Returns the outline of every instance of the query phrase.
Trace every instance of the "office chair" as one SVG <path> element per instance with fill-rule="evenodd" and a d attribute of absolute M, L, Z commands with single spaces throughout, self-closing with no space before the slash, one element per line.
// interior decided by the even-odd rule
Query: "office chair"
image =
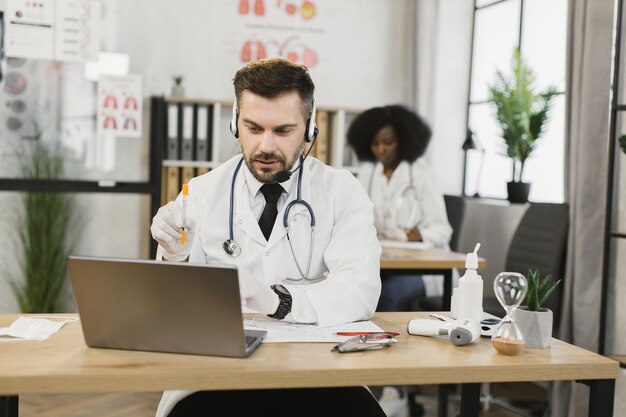
<path fill-rule="evenodd" d="M 457 250 L 460 232 L 464 217 L 465 211 L 465 200 L 462 196 L 444 195 L 444 200 L 448 219 L 453 231 L 449 245 L 452 252 Z"/>
<path fill-rule="evenodd" d="M 541 277 L 550 274 L 556 280 L 563 279 L 565 275 L 565 261 L 569 224 L 569 208 L 568 204 L 538 203 L 532 203 L 525 212 L 511 239 L 505 262 L 505 270 L 512 272 L 518 272 L 527 276 L 529 269 L 537 269 Z M 497 405 L 510 411 L 523 416 L 532 417 L 538 414 L 525 412 L 521 407 L 528 408 L 529 405 L 537 411 L 542 412 L 541 407 L 545 408 L 548 404 L 531 404 L 520 401 L 513 401 L 509 402 L 496 398 L 490 393 L 489 384 L 483 384 L 481 399 L 483 409 L 487 410 L 491 404 Z M 557 335 L 560 323 L 562 294 L 564 285 L 560 285 L 555 292 L 547 301 L 544 306 L 553 311 L 553 334 Z M 494 295 L 483 299 L 483 310 L 488 313 L 500 317 L 504 316 L 504 310 Z M 422 300 L 421 307 L 428 311 L 441 311 L 441 298 L 434 298 Z M 484 285 L 491 285 L 492 281 L 487 281 Z"/>
<path fill-rule="evenodd" d="M 523 216 L 514 234 L 507 252 L 505 267 L 506 271 L 523 273 L 527 277 L 529 269 L 536 269 L 542 277 L 549 274 L 556 280 L 565 278 L 565 262 L 569 225 L 569 208 L 568 204 L 532 203 Z M 504 401 L 493 396 L 490 392 L 488 384 L 484 384 L 481 401 L 485 410 L 492 404 L 499 406 L 517 414 L 528 417 L 541 416 L 548 405 L 524 401 Z M 558 286 L 556 292 L 545 302 L 544 307 L 553 311 L 553 335 L 557 335 L 560 323 L 563 284 Z M 504 316 L 504 310 L 494 295 L 483 300 L 483 311 L 500 317 Z M 529 413 L 523 409 L 530 409 Z"/>

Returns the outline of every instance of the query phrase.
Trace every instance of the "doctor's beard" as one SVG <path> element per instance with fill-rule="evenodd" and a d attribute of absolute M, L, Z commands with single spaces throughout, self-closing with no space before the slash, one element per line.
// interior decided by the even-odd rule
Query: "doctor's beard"
<path fill-rule="evenodd" d="M 290 171 L 299 157 L 302 153 L 304 149 L 304 142 L 302 142 L 298 148 L 288 160 L 287 160 L 281 155 L 277 153 L 272 153 L 258 152 L 250 157 L 246 156 L 242 146 L 241 151 L 244 156 L 244 160 L 249 170 L 258 181 L 262 183 L 267 184 L 276 182 L 275 176 L 278 172 L 285 171 Z M 252 163 L 253 160 L 268 161 L 277 161 L 279 166 L 278 169 L 255 169 Z"/>

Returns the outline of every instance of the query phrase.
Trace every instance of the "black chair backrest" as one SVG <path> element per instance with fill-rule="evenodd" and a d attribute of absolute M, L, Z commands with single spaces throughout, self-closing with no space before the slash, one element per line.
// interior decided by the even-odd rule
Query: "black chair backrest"
<path fill-rule="evenodd" d="M 521 273 L 527 277 L 529 269 L 536 269 L 541 277 L 550 274 L 555 281 L 564 279 L 565 271 L 565 262 L 569 223 L 569 208 L 567 204 L 533 203 L 528 208 L 521 220 L 513 236 L 508 250 L 505 267 L 507 271 Z M 563 290 L 563 281 L 556 290 L 549 298 L 543 306 L 552 310 L 554 317 L 554 325 L 555 331 L 558 326 L 560 316 L 561 294 Z"/>
<path fill-rule="evenodd" d="M 456 251 L 458 246 L 459 235 L 465 212 L 465 201 L 463 197 L 450 195 L 444 195 L 444 199 L 448 220 L 453 230 L 450 242 L 450 247 L 452 251 Z"/>

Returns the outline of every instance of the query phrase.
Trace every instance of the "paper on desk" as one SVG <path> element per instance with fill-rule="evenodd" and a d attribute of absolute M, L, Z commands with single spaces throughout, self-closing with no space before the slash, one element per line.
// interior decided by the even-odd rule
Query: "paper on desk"
<path fill-rule="evenodd" d="M 313 324 L 301 324 L 258 318 L 244 320 L 244 327 L 247 329 L 262 329 L 268 332 L 263 341 L 265 343 L 296 342 L 342 342 L 350 338 L 350 336 L 339 336 L 335 334 L 338 332 L 381 332 L 385 331 L 371 321 L 361 321 L 332 326 L 321 327 Z"/>
<path fill-rule="evenodd" d="M 432 244 L 425 242 L 403 241 L 386 240 L 382 239 L 384 240 L 380 240 L 380 245 L 381 243 L 382 248 L 390 248 L 411 249 L 427 249 L 432 247 Z"/>

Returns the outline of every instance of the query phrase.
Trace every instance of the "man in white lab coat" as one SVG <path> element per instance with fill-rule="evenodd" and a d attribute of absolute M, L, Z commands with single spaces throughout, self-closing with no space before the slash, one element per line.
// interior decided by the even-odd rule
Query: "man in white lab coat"
<path fill-rule="evenodd" d="M 167 261 L 214 262 L 234 264 L 239 268 L 242 305 L 279 320 L 330 325 L 371 318 L 374 313 L 380 293 L 379 259 L 381 250 L 374 226 L 372 204 L 362 186 L 349 172 L 335 169 L 302 154 L 306 143 L 316 137 L 314 86 L 306 68 L 280 59 L 265 59 L 248 64 L 237 72 L 234 79 L 236 101 L 230 130 L 240 142 L 241 153 L 210 172 L 190 181 L 185 215 L 182 208 L 182 196 L 160 208 L 153 221 L 150 231 L 159 244 L 158 255 Z M 232 394 L 246 400 L 224 405 L 238 414 L 258 411 L 259 403 L 268 403 L 271 415 L 302 414 L 304 405 L 311 414 L 344 416 L 356 413 L 375 416 L 384 415 L 372 395 L 363 387 L 331 389 L 240 391 Z M 158 411 L 159 416 L 186 416 L 203 415 L 229 400 L 226 393 L 165 393 Z M 186 234 L 185 244 L 179 239 L 184 225 Z"/>

